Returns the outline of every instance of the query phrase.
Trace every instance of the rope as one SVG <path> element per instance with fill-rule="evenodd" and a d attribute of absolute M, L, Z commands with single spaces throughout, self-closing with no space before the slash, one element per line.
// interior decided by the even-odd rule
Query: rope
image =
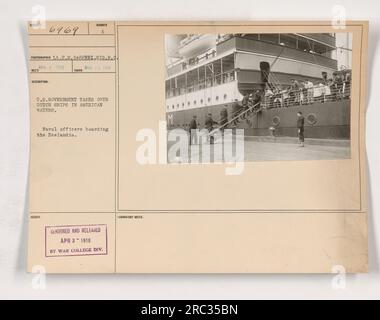
<path fill-rule="evenodd" d="M 271 63 L 270 67 L 270 71 L 269 72 L 265 71 L 263 72 L 267 74 L 268 81 L 270 76 L 272 77 L 274 81 L 273 82 L 276 89 L 279 90 L 280 88 L 280 81 L 279 83 L 278 79 L 273 72 L 274 71 L 271 71 L 274 65 L 278 60 L 279 58 L 282 54 L 285 48 L 284 45 L 281 50 L 277 56 L 276 56 L 275 60 Z"/>
<path fill-rule="evenodd" d="M 282 49 L 275 59 L 272 63 L 270 67 L 270 69 L 271 71 L 274 64 L 275 64 L 283 52 L 285 48 L 285 46 L 283 46 Z"/>
<path fill-rule="evenodd" d="M 313 52 L 312 47 L 309 40 L 306 38 L 306 40 L 308 44 L 310 50 L 313 57 L 314 62 L 317 64 L 316 58 L 314 54 L 314 50 Z"/>

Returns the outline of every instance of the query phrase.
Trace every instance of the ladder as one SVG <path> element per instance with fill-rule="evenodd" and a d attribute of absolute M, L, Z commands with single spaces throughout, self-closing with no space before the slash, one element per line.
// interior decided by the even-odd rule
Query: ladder
<path fill-rule="evenodd" d="M 249 109 L 246 109 L 240 112 L 238 110 L 238 115 L 233 117 L 233 118 L 224 124 L 214 129 L 210 132 L 209 131 L 208 136 L 210 136 L 214 134 L 216 132 L 222 129 L 227 126 L 231 123 L 237 120 L 242 116 L 253 110 L 256 106 L 260 105 L 261 102 L 259 102 L 254 105 L 247 108 Z M 255 110 L 254 111 L 254 115 L 255 115 L 263 109 L 259 108 Z"/>

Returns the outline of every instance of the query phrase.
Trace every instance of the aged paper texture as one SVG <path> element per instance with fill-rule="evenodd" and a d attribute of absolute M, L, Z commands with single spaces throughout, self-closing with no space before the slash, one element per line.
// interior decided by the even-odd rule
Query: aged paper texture
<path fill-rule="evenodd" d="M 365 154 L 365 110 L 368 22 L 349 21 L 344 28 L 336 28 L 329 22 L 253 22 L 172 22 L 50 21 L 43 25 L 29 24 L 29 80 L 31 123 L 31 146 L 29 190 L 29 243 L 28 272 L 41 265 L 47 273 L 331 273 L 338 265 L 350 273 L 368 272 L 366 167 Z"/>

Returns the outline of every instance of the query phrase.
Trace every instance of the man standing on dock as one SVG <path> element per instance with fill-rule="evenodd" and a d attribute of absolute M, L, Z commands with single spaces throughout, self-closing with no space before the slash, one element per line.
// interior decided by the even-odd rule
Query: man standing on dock
<path fill-rule="evenodd" d="M 302 112 L 298 112 L 297 115 L 298 118 L 297 119 L 298 139 L 299 137 L 299 147 L 304 147 L 304 123 L 305 119 L 304 118 Z"/>

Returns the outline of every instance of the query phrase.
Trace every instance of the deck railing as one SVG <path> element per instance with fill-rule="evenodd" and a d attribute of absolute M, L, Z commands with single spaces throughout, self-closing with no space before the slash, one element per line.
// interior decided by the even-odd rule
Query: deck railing
<path fill-rule="evenodd" d="M 167 90 L 166 94 L 166 98 L 169 98 L 185 94 L 194 92 L 208 88 L 231 82 L 235 80 L 235 73 L 232 69 L 232 71 L 228 71 L 211 77 L 207 77 L 206 79 L 198 81 L 194 81 L 193 84 L 188 84 L 186 87 L 184 86 Z"/>
<path fill-rule="evenodd" d="M 312 104 L 318 102 L 323 103 L 342 100 L 351 98 L 351 82 L 343 82 L 341 83 L 336 83 L 329 85 L 321 84 L 315 85 L 310 88 L 302 88 L 298 90 L 285 90 L 274 92 L 271 90 L 266 90 L 262 103 L 262 106 L 268 108 L 274 108 L 289 107 Z"/>

